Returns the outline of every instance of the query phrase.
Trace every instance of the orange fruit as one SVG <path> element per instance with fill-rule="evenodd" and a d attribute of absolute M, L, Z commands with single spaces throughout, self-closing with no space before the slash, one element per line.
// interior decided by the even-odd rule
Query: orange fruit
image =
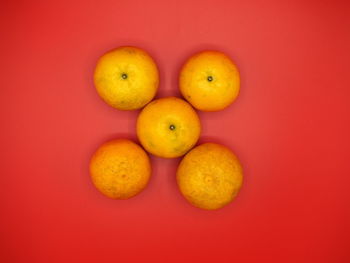
<path fill-rule="evenodd" d="M 190 57 L 182 68 L 180 74 L 179 82 L 180 90 L 185 99 L 191 103 L 196 109 L 204 111 L 216 111 L 224 109 L 234 101 L 238 95 L 240 87 L 240 79 L 238 69 L 230 58 L 222 52 L 214 51 L 204 51 Z"/>
<path fill-rule="evenodd" d="M 193 147 L 199 138 L 201 127 L 199 118 L 195 110 L 188 103 L 181 99 L 174 97 L 167 97 L 152 101 L 140 113 L 137 120 L 137 135 L 141 143 L 146 150 L 156 156 L 167 158 L 173 158 L 181 156 Z"/>
<path fill-rule="evenodd" d="M 154 98 L 159 85 L 159 75 L 157 67 L 152 58 L 144 51 L 135 47 L 120 47 L 104 54 L 98 61 L 94 74 L 94 82 L 98 93 L 103 100 L 112 107 L 122 110 L 133 110 L 141 108 Z"/>
<path fill-rule="evenodd" d="M 181 193 L 191 204 L 199 208 L 210 210 L 222 208 L 233 200 L 241 188 L 243 179 L 243 174 L 241 164 L 233 152 L 224 146 L 213 143 L 205 143 L 192 149 L 182 160 L 179 165 L 177 172 L 177 182 Z"/>
<path fill-rule="evenodd" d="M 127 199 L 136 195 L 146 187 L 151 175 L 151 166 L 149 157 L 146 153 L 140 146 L 129 140 L 125 139 L 116 139 L 102 144 L 94 154 L 90 162 L 90 173 L 92 181 L 96 188 L 103 194 L 108 197 L 115 199 Z"/>

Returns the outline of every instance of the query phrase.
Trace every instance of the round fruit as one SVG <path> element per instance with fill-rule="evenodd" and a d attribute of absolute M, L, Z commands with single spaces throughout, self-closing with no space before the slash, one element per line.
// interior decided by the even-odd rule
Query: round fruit
<path fill-rule="evenodd" d="M 180 190 L 183 195 L 190 203 L 199 208 L 212 210 L 221 208 L 232 201 L 240 190 L 242 184 L 243 178 L 242 168 L 238 159 L 229 149 L 221 145 L 212 143 L 205 143 L 193 149 L 184 157 L 179 166 L 177 172 L 177 182 Z"/>
<path fill-rule="evenodd" d="M 137 134 L 141 143 L 146 150 L 156 156 L 167 158 L 175 158 L 183 155 L 195 145 L 199 137 L 201 128 L 199 117 L 196 112 L 188 103 L 181 99 L 174 97 L 168 97 L 152 101 L 142 110 L 137 120 Z"/>
<path fill-rule="evenodd" d="M 149 180 L 151 173 L 151 164 L 148 156 L 140 146 L 129 140 L 123 139 L 118 139 L 103 143 L 94 154 L 90 162 L 90 172 L 91 178 L 96 188 L 104 195 L 114 199 L 127 199 L 133 197 L 145 188 Z"/>
<path fill-rule="evenodd" d="M 179 82 L 180 90 L 185 99 L 189 101 L 196 109 L 204 111 L 216 111 L 224 109 L 234 101 L 238 95 L 240 86 L 240 80 L 239 73 L 236 66 L 228 56 L 218 51 L 203 51 L 203 52 L 196 54 L 189 59 L 182 68 L 181 70 Z"/>
<path fill-rule="evenodd" d="M 99 60 L 96 67 L 94 75 L 94 82 L 98 93 L 103 100 L 112 107 L 122 110 L 133 110 L 141 108 L 153 99 L 158 88 L 159 80 L 159 75 L 157 67 L 152 58 L 144 51 L 135 47 L 120 47 L 104 54 Z"/>

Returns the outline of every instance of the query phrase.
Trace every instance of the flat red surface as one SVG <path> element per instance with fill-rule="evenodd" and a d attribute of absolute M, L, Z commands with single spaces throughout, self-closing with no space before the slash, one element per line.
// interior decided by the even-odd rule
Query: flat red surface
<path fill-rule="evenodd" d="M 8 1 L 0 3 L 1 134 L 0 168 L 0 262 L 214 262 L 332 262 L 350 262 L 350 164 L 350 72 L 350 5 L 348 1 L 159 1 Z M 106 140 L 123 137 L 135 138 L 135 123 L 138 112 L 121 112 L 106 105 L 98 96 L 93 86 L 92 75 L 97 58 L 106 51 L 121 45 L 133 45 L 146 49 L 155 59 L 160 69 L 161 82 L 158 96 L 178 95 L 177 82 L 179 70 L 186 58 L 195 52 L 206 49 L 217 49 L 227 53 L 237 62 L 242 78 L 241 92 L 237 101 L 226 110 L 214 113 L 199 113 L 203 124 L 202 141 L 220 142 L 232 148 L 244 166 L 245 185 L 235 202 L 219 211 L 203 211 L 189 205 L 179 193 L 175 180 L 175 172 L 179 159 L 168 160 L 152 157 L 153 176 L 147 189 L 136 197 L 126 201 L 117 201 L 106 198 L 93 187 L 88 174 L 89 159 L 96 148 Z"/>

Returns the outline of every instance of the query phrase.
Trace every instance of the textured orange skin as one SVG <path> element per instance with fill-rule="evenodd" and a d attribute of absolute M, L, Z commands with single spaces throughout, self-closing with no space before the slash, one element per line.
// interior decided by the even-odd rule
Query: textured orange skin
<path fill-rule="evenodd" d="M 122 110 L 133 110 L 140 109 L 150 101 L 152 100 L 156 93 L 159 83 L 159 75 L 157 67 L 152 58 L 144 51 L 135 47 L 120 47 L 106 53 L 99 59 L 94 72 L 94 81 L 96 89 L 101 98 L 108 104 L 113 107 Z M 121 78 L 123 74 L 127 75 L 126 79 Z"/>
<path fill-rule="evenodd" d="M 192 106 L 199 110 L 206 111 L 218 111 L 223 109 L 230 105 L 235 100 L 239 93 L 240 85 L 240 78 L 238 70 L 234 63 L 228 56 L 221 52 L 215 51 L 204 51 L 190 57 L 183 66 L 180 73 L 179 84 L 180 90 L 184 98 L 192 104 Z M 208 81 L 208 76 L 212 77 L 212 81 Z"/>
<path fill-rule="evenodd" d="M 140 141 L 144 148 L 149 152 L 159 157 L 170 158 L 178 157 L 183 155 L 195 145 L 199 137 L 201 130 L 201 126 L 199 118 L 195 110 L 184 100 L 174 97 L 168 97 L 155 100 L 153 101 L 146 106 L 139 115 L 137 121 L 137 134 Z M 170 126 L 174 125 L 175 129 L 171 131 Z"/>
<path fill-rule="evenodd" d="M 151 175 L 151 165 L 149 157 L 146 153 L 140 146 L 129 140 L 125 139 L 116 139 L 102 144 L 94 154 L 90 162 L 90 173 L 92 181 L 96 188 L 103 194 L 108 197 L 115 199 L 127 199 L 136 195 L 146 187 Z"/>
<path fill-rule="evenodd" d="M 177 171 L 177 182 L 180 191 L 187 200 L 193 205 L 199 208 L 210 210 L 219 209 L 231 202 L 238 193 L 242 185 L 243 179 L 243 172 L 239 161 L 232 151 L 222 145 L 211 143 L 206 143 L 192 149 L 182 160 Z"/>

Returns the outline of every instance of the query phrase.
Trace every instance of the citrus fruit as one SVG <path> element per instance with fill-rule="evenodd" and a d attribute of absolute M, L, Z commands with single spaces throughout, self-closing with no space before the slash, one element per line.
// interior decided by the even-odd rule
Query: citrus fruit
<path fill-rule="evenodd" d="M 174 97 L 167 97 L 152 101 L 140 113 L 137 120 L 137 135 L 141 143 L 146 150 L 156 156 L 167 158 L 173 158 L 181 156 L 193 147 L 199 138 L 201 127 L 199 118 L 195 110 L 184 100 Z"/>
<path fill-rule="evenodd" d="M 158 88 L 159 80 L 159 75 L 157 67 L 152 58 L 144 51 L 135 47 L 120 47 L 106 53 L 101 57 L 99 59 L 94 74 L 94 82 L 98 93 L 103 100 L 112 107 L 122 110 L 133 110 L 141 108 L 153 99 Z"/>
<path fill-rule="evenodd" d="M 149 158 L 145 151 L 140 146 L 129 140 L 125 139 L 116 139 L 102 144 L 94 154 L 90 162 L 90 173 L 92 181 L 96 188 L 104 195 L 114 199 L 127 199 L 134 196 L 143 190 L 146 186 L 149 180 L 151 173 L 151 166 Z"/>
<path fill-rule="evenodd" d="M 214 51 L 204 51 L 190 57 L 182 68 L 180 74 L 179 82 L 180 90 L 185 99 L 191 103 L 196 109 L 204 111 L 216 111 L 224 109 L 234 101 L 239 93 L 240 85 L 240 79 L 238 69 L 230 58 L 222 52 Z"/>
<path fill-rule="evenodd" d="M 243 179 L 242 168 L 238 159 L 229 149 L 221 145 L 213 143 L 205 143 L 192 149 L 182 160 L 179 165 L 177 172 L 177 181 L 180 191 L 183 195 L 190 203 L 199 208 L 211 210 L 218 209 L 229 203 L 235 198 L 241 187 Z"/>

